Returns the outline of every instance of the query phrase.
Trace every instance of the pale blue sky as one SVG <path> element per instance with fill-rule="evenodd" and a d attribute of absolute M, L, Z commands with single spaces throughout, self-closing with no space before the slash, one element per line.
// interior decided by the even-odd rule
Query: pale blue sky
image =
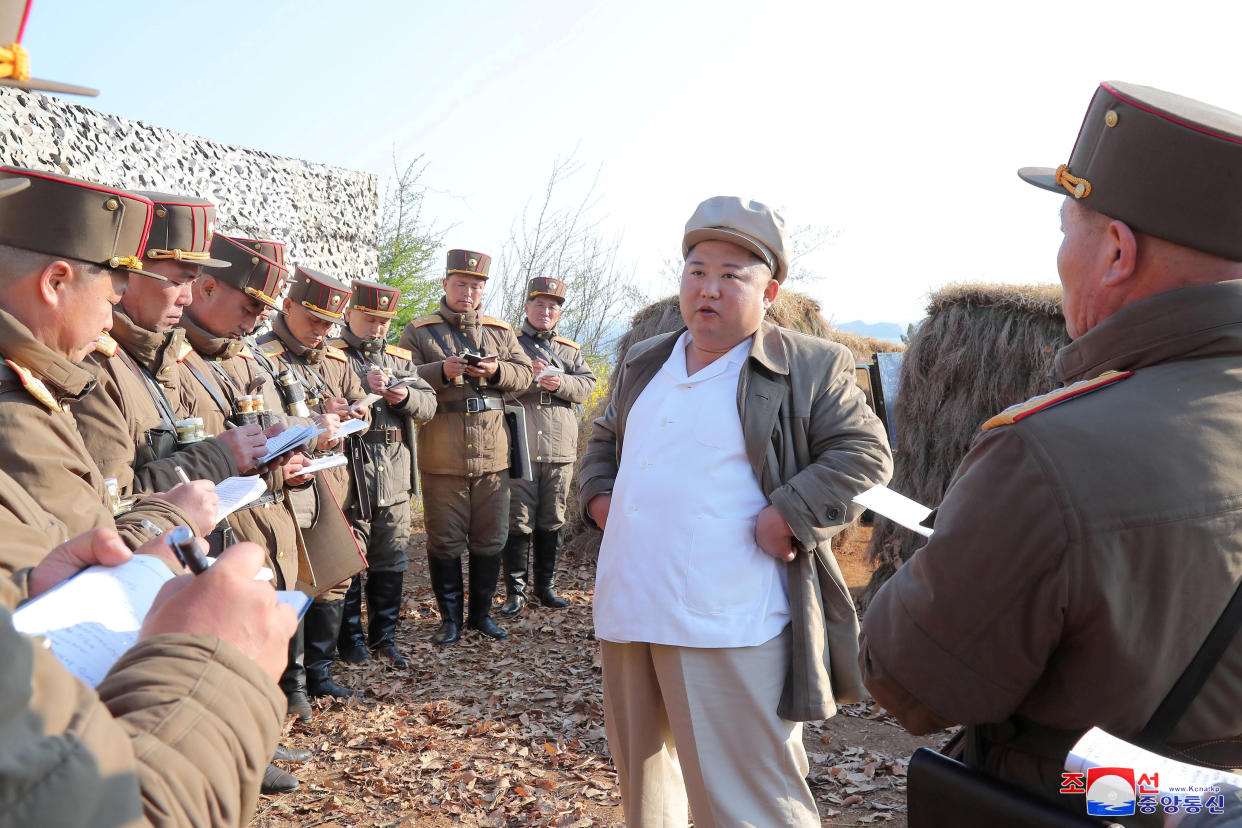
<path fill-rule="evenodd" d="M 809 262 L 818 280 L 800 287 L 820 300 L 829 318 L 905 321 L 921 317 L 928 291 L 954 280 L 1054 282 L 1058 198 L 1020 183 L 1017 167 L 1065 161 L 1096 83 L 1112 78 L 1164 87 L 1242 112 L 1236 58 L 1242 11 L 1235 3 L 1181 2 L 912 3 L 764 2 L 451 2 L 223 0 L 207 4 L 121 0 L 36 0 L 25 39 L 36 75 L 98 87 L 102 95 L 78 103 L 231 144 L 387 175 L 393 146 L 404 160 L 426 154 L 429 210 L 444 224 L 456 224 L 446 243 L 497 253 L 525 202 L 540 192 L 555 159 L 574 151 L 589 173 L 600 166 L 600 206 L 644 289 L 658 291 L 660 262 L 677 251 L 682 225 L 699 199 L 733 193 L 784 207 L 789 223 L 829 225 L 837 236 Z"/>

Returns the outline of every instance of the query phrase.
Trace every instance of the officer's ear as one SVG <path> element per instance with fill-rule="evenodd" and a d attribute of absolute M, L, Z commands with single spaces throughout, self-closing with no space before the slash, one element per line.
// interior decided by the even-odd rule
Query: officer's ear
<path fill-rule="evenodd" d="M 1111 220 L 1106 227 L 1106 239 L 1111 248 L 1112 255 L 1107 272 L 1104 277 L 1104 284 L 1111 286 L 1119 285 L 1135 274 L 1138 264 L 1138 240 L 1135 231 L 1127 224 L 1118 220 Z"/>
<path fill-rule="evenodd" d="M 81 279 L 86 275 L 77 273 L 74 267 L 69 262 L 59 259 L 46 264 L 40 271 L 37 277 L 37 291 L 42 302 L 49 307 L 58 308 L 63 306 L 67 290 L 75 279 Z"/>

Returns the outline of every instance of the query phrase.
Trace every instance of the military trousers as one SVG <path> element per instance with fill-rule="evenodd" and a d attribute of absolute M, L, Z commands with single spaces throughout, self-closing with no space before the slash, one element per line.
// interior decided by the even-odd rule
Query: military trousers
<path fill-rule="evenodd" d="M 507 471 L 469 476 L 422 474 L 424 512 L 429 556 L 443 559 L 460 558 L 468 552 L 473 556 L 498 556 L 506 540 L 510 499 Z"/>
<path fill-rule="evenodd" d="M 573 464 L 569 462 L 558 463 L 536 462 L 531 464 L 533 480 L 509 479 L 511 498 L 509 525 L 509 533 L 530 534 L 535 531 L 557 531 L 565 524 L 566 505 L 573 474 Z"/>
<path fill-rule="evenodd" d="M 353 520 L 351 524 L 365 551 L 368 563 L 367 572 L 405 572 L 408 566 L 406 551 L 409 541 L 411 517 L 410 511 L 411 505 L 408 500 L 381 507 L 373 507 L 371 521 Z"/>

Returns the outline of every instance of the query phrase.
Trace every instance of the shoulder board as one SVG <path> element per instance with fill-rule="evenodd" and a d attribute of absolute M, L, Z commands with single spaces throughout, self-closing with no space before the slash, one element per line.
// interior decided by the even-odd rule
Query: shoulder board
<path fill-rule="evenodd" d="M 348 343 L 344 338 L 338 337 L 327 340 L 328 346 L 338 348 L 336 349 L 344 350 L 349 347 Z"/>
<path fill-rule="evenodd" d="M 265 341 L 258 342 L 257 344 L 260 350 L 265 354 L 271 357 L 275 357 L 284 353 L 285 349 L 283 344 L 278 338 L 274 337 L 272 339 Z"/>
<path fill-rule="evenodd" d="M 248 359 L 253 361 L 255 358 L 248 344 L 244 343 L 237 355 L 243 358 Z"/>
<path fill-rule="evenodd" d="M 437 314 L 432 314 L 430 315 L 413 320 L 410 324 L 416 328 L 438 323 L 445 320 Z"/>
<path fill-rule="evenodd" d="M 1080 396 L 1084 395 L 1132 376 L 1133 372 L 1108 371 L 1094 378 L 1077 382 L 1070 385 L 1036 397 L 1006 409 L 984 423 L 981 430 L 986 431 L 1002 426 L 1010 425 L 1046 409 Z"/>
<path fill-rule="evenodd" d="M 106 332 L 101 332 L 97 338 L 95 351 L 107 357 L 111 357 L 116 354 L 118 347 L 118 343 Z"/>
<path fill-rule="evenodd" d="M 581 345 L 578 343 L 565 337 L 558 336 L 553 338 L 553 341 L 567 346 L 576 350 L 581 350 Z"/>
<path fill-rule="evenodd" d="M 388 344 L 385 348 L 385 353 L 408 361 L 412 361 L 413 354 L 410 350 L 394 345 Z"/>
<path fill-rule="evenodd" d="M 348 362 L 348 358 L 344 351 L 329 344 L 325 349 L 325 356 L 336 359 L 343 362 Z"/>
<path fill-rule="evenodd" d="M 481 324 L 490 326 L 503 328 L 508 330 L 512 330 L 511 326 L 506 322 L 500 319 L 487 316 L 481 316 Z"/>
<path fill-rule="evenodd" d="M 17 375 L 24 389 L 48 409 L 58 413 L 69 410 L 66 407 L 62 407 L 57 401 L 41 380 L 34 376 L 30 370 L 11 360 L 3 360 Z"/>
<path fill-rule="evenodd" d="M 193 346 L 189 342 L 183 341 L 179 346 L 176 358 L 179 363 L 184 361 L 193 350 Z"/>

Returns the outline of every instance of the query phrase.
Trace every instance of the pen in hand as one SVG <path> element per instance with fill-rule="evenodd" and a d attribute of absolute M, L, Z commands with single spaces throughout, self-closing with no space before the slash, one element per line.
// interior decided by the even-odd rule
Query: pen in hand
<path fill-rule="evenodd" d="M 178 526 L 166 533 L 167 543 L 178 560 L 195 575 L 201 574 L 209 568 L 206 557 L 199 549 L 194 536 L 190 529 L 184 526 Z"/>
<path fill-rule="evenodd" d="M 174 467 L 175 471 L 182 483 L 188 484 L 192 483 L 190 479 L 183 469 L 179 465 Z"/>

